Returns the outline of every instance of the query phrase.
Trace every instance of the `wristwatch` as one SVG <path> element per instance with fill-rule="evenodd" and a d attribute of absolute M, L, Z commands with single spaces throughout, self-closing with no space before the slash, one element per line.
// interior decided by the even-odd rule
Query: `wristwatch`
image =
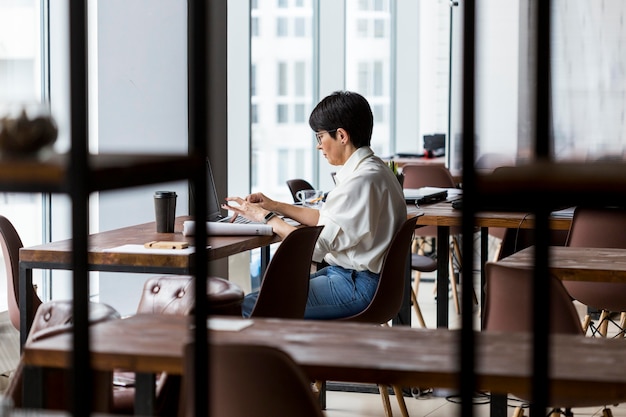
<path fill-rule="evenodd" d="M 265 217 L 264 216 L 263 223 L 266 224 L 274 217 L 278 215 L 274 212 L 270 211 Z"/>

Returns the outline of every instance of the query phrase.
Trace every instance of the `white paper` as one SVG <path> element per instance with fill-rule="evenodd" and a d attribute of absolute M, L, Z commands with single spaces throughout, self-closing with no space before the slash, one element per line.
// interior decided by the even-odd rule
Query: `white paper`
<path fill-rule="evenodd" d="M 207 320 L 207 326 L 210 330 L 229 331 L 240 331 L 252 325 L 254 320 L 250 319 L 229 319 L 215 318 L 211 318 Z"/>
<path fill-rule="evenodd" d="M 142 245 L 136 244 L 128 244 L 120 246 L 106 249 L 104 249 L 103 252 L 128 253 L 151 254 L 160 254 L 187 255 L 195 252 L 195 247 L 190 247 L 183 249 L 166 249 L 150 248 L 146 248 Z"/>
<path fill-rule="evenodd" d="M 561 218 L 572 218 L 576 207 L 571 207 L 560 210 L 551 212 L 551 216 Z"/>
<path fill-rule="evenodd" d="M 269 225 L 253 223 L 253 224 L 230 223 L 226 222 L 206 222 L 207 232 L 208 235 L 266 235 L 270 236 L 273 235 L 273 228 Z M 190 236 L 195 234 L 195 221 L 183 221 L 183 236 Z"/>

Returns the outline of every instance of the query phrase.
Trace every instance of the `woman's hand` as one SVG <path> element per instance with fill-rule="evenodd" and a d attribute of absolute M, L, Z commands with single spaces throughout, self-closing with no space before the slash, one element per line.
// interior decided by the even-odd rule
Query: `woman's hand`
<path fill-rule="evenodd" d="M 256 202 L 248 201 L 249 196 L 245 199 L 238 197 L 228 197 L 224 200 L 228 202 L 233 202 L 237 205 L 232 205 L 227 203 L 220 206 L 224 209 L 231 211 L 235 214 L 231 220 L 232 223 L 236 217 L 240 215 L 252 221 L 258 222 L 262 222 L 269 211 L 263 207 L 261 202 Z M 262 196 L 259 192 L 258 194 Z"/>
<path fill-rule="evenodd" d="M 271 199 L 266 196 L 263 193 L 259 192 L 258 193 L 254 193 L 247 196 L 245 199 L 247 202 L 259 204 L 262 207 L 268 210 L 272 210 L 272 206 L 276 205 L 274 200 Z"/>

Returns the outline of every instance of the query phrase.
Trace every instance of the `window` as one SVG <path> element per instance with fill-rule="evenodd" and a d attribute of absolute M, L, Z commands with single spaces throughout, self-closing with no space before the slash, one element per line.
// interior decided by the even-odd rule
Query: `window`
<path fill-rule="evenodd" d="M 306 123 L 308 119 L 306 114 L 305 105 L 303 104 L 297 104 L 295 105 L 294 106 L 294 122 L 300 124 Z"/>
<path fill-rule="evenodd" d="M 285 179 L 301 177 L 314 182 L 313 173 L 313 164 L 315 149 L 307 119 L 313 105 L 313 72 L 314 43 L 309 28 L 313 27 L 313 6 L 311 1 L 286 2 L 280 4 L 275 0 L 258 1 L 258 8 L 251 11 L 250 19 L 261 17 L 276 22 L 278 40 L 271 34 L 262 33 L 258 36 L 251 38 L 251 63 L 254 91 L 250 98 L 253 112 L 251 131 L 251 191 L 262 191 L 282 201 L 290 201 L 292 197 L 285 183 Z M 300 155 L 303 163 L 294 163 L 293 155 Z M 276 167 L 271 174 L 258 175 L 267 171 L 269 167 Z M 289 33 L 288 22 L 293 22 L 293 32 Z"/>
<path fill-rule="evenodd" d="M 277 83 L 278 87 L 277 91 L 277 95 L 284 96 L 288 94 L 288 71 L 286 62 L 279 62 L 278 64 L 277 79 Z"/>
<path fill-rule="evenodd" d="M 278 17 L 276 21 L 277 25 L 277 31 L 276 33 L 277 37 L 287 37 L 288 35 L 288 19 L 284 17 Z"/>
<path fill-rule="evenodd" d="M 294 19 L 294 35 L 297 37 L 305 37 L 306 35 L 306 19 L 301 17 L 299 17 Z"/>
<path fill-rule="evenodd" d="M 251 19 L 251 25 L 250 29 L 251 35 L 252 37 L 256 37 L 259 36 L 259 18 L 255 17 Z"/>
<path fill-rule="evenodd" d="M 286 104 L 278 104 L 277 107 L 277 123 L 282 124 L 284 124 L 288 122 L 288 105 Z"/>
<path fill-rule="evenodd" d="M 41 13 L 39 0 L 19 0 L 21 1 L 0 2 L 0 118 L 10 112 L 19 112 L 24 103 L 40 103 L 45 101 L 44 90 L 47 86 L 42 83 L 42 63 L 41 32 Z M 44 197 L 38 193 L 22 193 L 0 192 L 0 212 L 13 223 L 25 245 L 30 246 L 43 243 L 44 230 L 43 213 Z M 46 299 L 48 288 L 43 288 L 41 274 L 35 271 L 34 278 L 38 285 L 41 298 Z M 7 310 L 6 286 L 1 286 L 4 295 L 0 296 L 0 310 Z M 7 278 L 3 268 L 0 272 L 3 281 Z"/>
<path fill-rule="evenodd" d="M 594 2 L 557 0 L 552 3 L 553 20 L 552 31 L 553 46 L 552 53 L 552 86 L 554 151 L 556 159 L 581 160 L 617 159 L 624 160 L 626 156 L 626 119 L 624 115 L 626 111 L 626 57 L 623 52 L 626 41 L 626 2 L 621 1 L 605 2 Z"/>
<path fill-rule="evenodd" d="M 250 92 L 251 96 L 255 96 L 256 94 L 256 81 L 257 77 L 256 72 L 256 65 L 252 64 L 250 70 Z"/>
<path fill-rule="evenodd" d="M 391 10 L 387 2 L 373 2 L 357 0 L 346 0 L 346 88 L 358 92 L 366 97 L 371 104 L 374 115 L 374 129 L 372 137 L 372 147 L 378 155 L 389 155 L 392 151 L 390 118 L 391 106 L 391 75 L 392 67 L 391 38 L 387 28 L 391 21 Z"/>
<path fill-rule="evenodd" d="M 294 63 L 294 95 L 298 97 L 304 97 L 306 94 L 306 63 L 301 61 Z"/>

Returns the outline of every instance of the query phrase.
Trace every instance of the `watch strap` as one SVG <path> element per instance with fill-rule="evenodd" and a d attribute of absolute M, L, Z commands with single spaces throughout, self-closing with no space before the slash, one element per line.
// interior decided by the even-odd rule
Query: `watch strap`
<path fill-rule="evenodd" d="M 267 224 L 269 221 L 270 220 L 277 215 L 275 212 L 270 211 L 264 218 L 263 221 L 264 224 Z"/>

